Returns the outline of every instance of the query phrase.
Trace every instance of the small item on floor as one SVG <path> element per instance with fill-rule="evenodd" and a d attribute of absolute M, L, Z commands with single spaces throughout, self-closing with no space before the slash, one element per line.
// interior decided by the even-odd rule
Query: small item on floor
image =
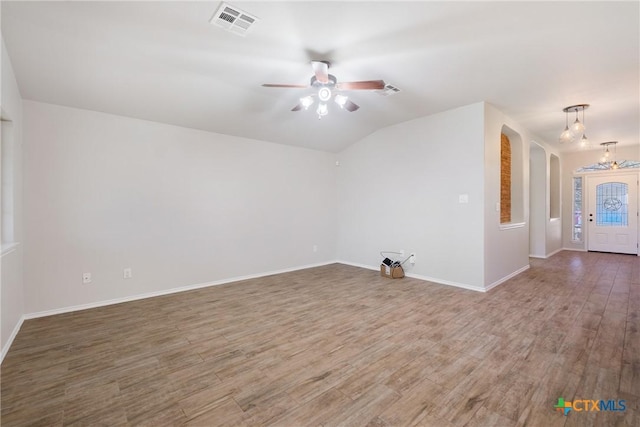
<path fill-rule="evenodd" d="M 400 255 L 400 253 L 394 252 L 390 252 L 382 251 L 380 255 L 384 258 L 380 266 L 380 270 L 381 276 L 393 279 L 399 279 L 404 277 L 404 271 L 402 265 L 404 263 L 397 260 L 393 260 L 385 256 L 384 254 L 395 254 Z"/>
<path fill-rule="evenodd" d="M 395 266 L 395 267 L 382 264 L 381 264 L 380 268 L 381 276 L 393 279 L 399 279 L 404 277 L 404 271 L 401 265 Z"/>

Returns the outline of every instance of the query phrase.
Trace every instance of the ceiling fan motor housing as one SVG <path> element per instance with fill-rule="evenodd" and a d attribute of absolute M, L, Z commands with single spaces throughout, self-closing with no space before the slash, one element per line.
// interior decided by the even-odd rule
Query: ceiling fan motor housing
<path fill-rule="evenodd" d="M 328 74 L 328 83 L 322 83 L 317 80 L 316 76 L 312 76 L 310 82 L 310 86 L 319 88 L 320 87 L 327 87 L 331 88 L 335 86 L 337 81 L 336 77 L 334 75 Z"/>

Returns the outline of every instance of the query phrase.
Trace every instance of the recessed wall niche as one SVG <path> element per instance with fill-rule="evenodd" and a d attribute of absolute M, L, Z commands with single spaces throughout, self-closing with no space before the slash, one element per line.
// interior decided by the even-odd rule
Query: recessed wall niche
<path fill-rule="evenodd" d="M 524 222 L 524 202 L 523 173 L 524 169 L 523 162 L 523 144 L 521 136 L 516 132 L 503 124 L 501 135 L 500 166 L 500 224 L 514 224 Z"/>
<path fill-rule="evenodd" d="M 550 198 L 550 219 L 555 219 L 560 218 L 560 160 L 556 155 L 552 154 L 550 156 L 550 186 L 549 190 Z"/>

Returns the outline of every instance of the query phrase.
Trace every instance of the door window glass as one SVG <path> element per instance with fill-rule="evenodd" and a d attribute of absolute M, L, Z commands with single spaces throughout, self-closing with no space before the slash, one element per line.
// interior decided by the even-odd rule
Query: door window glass
<path fill-rule="evenodd" d="M 572 237 L 574 241 L 582 241 L 582 177 L 574 177 L 573 181 L 574 185 L 573 215 L 573 235 Z"/>
<path fill-rule="evenodd" d="M 597 226 L 628 226 L 628 185 L 624 183 L 614 182 L 609 182 L 597 185 L 596 190 L 596 222 Z"/>

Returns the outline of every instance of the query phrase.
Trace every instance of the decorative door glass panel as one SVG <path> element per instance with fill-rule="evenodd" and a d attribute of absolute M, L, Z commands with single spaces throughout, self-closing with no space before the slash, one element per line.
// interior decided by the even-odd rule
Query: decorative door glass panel
<path fill-rule="evenodd" d="M 582 177 L 574 177 L 573 181 L 574 185 L 574 190 L 573 197 L 574 195 L 573 206 L 573 235 L 572 237 L 574 241 L 582 241 Z"/>
<path fill-rule="evenodd" d="M 597 226 L 628 226 L 628 185 L 624 183 L 611 182 L 601 184 L 596 186 L 596 222 Z"/>

